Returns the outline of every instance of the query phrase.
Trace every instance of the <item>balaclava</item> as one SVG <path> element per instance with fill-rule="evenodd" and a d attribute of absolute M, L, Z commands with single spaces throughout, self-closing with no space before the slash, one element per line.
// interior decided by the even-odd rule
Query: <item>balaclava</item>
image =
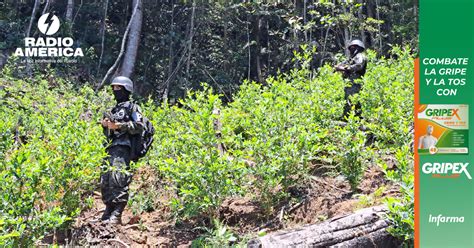
<path fill-rule="evenodd" d="M 120 90 L 114 90 L 113 93 L 115 98 L 118 103 L 124 102 L 129 100 L 130 92 L 129 92 L 122 87 L 121 88 Z"/>
<path fill-rule="evenodd" d="M 360 48 L 357 46 L 351 46 L 349 49 L 351 57 L 353 57 L 359 53 Z"/>

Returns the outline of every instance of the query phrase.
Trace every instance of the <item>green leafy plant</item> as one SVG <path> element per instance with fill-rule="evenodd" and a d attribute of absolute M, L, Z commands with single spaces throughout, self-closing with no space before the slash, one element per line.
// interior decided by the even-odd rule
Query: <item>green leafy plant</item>
<path fill-rule="evenodd" d="M 240 241 L 242 242 L 238 242 L 239 238 L 225 225 L 216 218 L 213 222 L 213 229 L 204 228 L 206 233 L 202 235 L 198 238 L 192 242 L 191 247 L 207 247 L 211 248 L 226 247 L 246 247 L 246 241 L 249 241 L 245 238 Z"/>
<path fill-rule="evenodd" d="M 385 164 L 384 168 L 387 178 L 393 181 L 399 185 L 402 197 L 396 198 L 391 197 L 387 198 L 386 202 L 389 209 L 388 217 L 392 222 L 393 226 L 388 229 L 390 233 L 402 240 L 407 247 L 413 246 L 414 238 L 414 186 L 413 163 L 413 155 L 407 145 L 397 150 L 395 155 L 397 160 L 397 165 L 398 171 L 388 170 Z"/>
<path fill-rule="evenodd" d="M 101 129 L 95 122 L 97 99 L 92 89 L 86 87 L 80 90 L 78 96 L 72 86 L 66 82 L 59 82 L 60 87 L 51 90 L 48 81 L 38 78 L 26 81 L 5 77 L 2 82 L 5 88 L 1 99 L 0 118 L 7 121 L 1 123 L 1 147 L 0 176 L 2 180 L 0 187 L 0 197 L 2 201 L 0 208 L 0 219 L 4 220 L 0 232 L 0 246 L 29 246 L 49 230 L 67 225 L 80 211 L 83 206 L 81 200 L 84 193 L 92 190 L 97 179 L 100 165 L 105 155 L 102 143 Z"/>
<path fill-rule="evenodd" d="M 133 214 L 136 215 L 142 214 L 144 212 L 149 212 L 153 211 L 155 207 L 155 203 L 154 200 L 159 197 L 154 190 L 155 189 L 148 189 L 147 192 L 140 191 L 135 193 L 132 193 L 132 197 L 129 200 L 128 204 L 131 208 Z"/>
<path fill-rule="evenodd" d="M 368 207 L 373 206 L 376 204 L 380 204 L 384 199 L 382 196 L 384 192 L 386 189 L 386 187 L 382 186 L 376 190 L 372 193 L 367 195 L 361 194 L 355 195 L 355 196 L 358 200 L 357 204 L 357 208 L 364 208 Z"/>
<path fill-rule="evenodd" d="M 362 179 L 365 169 L 365 162 L 367 154 L 365 146 L 366 138 L 363 132 L 359 130 L 360 126 L 359 118 L 354 115 L 354 111 L 353 110 L 347 120 L 346 125 L 338 130 L 340 134 L 341 139 L 340 141 L 341 149 L 336 158 L 339 163 L 339 168 L 341 172 L 349 182 L 352 191 L 357 191 L 357 187 Z"/>

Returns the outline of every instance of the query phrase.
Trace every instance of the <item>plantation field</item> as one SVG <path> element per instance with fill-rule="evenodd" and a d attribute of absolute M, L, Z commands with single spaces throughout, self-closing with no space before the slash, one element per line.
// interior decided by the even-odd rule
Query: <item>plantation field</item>
<path fill-rule="evenodd" d="M 204 83 L 200 91 L 189 92 L 186 98 L 173 105 L 146 100 L 140 101 L 144 113 L 153 123 L 156 129 L 154 146 L 145 158 L 132 166 L 135 174 L 130 198 L 124 219 L 125 225 L 114 229 L 90 222 L 103 208 L 98 193 L 98 179 L 105 154 L 102 129 L 97 122 L 105 110 L 115 104 L 109 89 L 96 92 L 87 86 L 78 87 L 74 82 L 67 82 L 51 71 L 26 79 L 16 79 L 13 62 L 5 67 L 0 78 L 0 198 L 0 246 L 28 246 L 41 243 L 111 244 L 113 238 L 133 244 L 193 244 L 198 246 L 219 247 L 245 244 L 250 238 L 283 228 L 323 221 L 338 214 L 351 212 L 356 209 L 374 205 L 386 204 L 390 211 L 388 217 L 393 224 L 389 232 L 409 244 L 413 238 L 413 104 L 413 58 L 408 50 L 394 47 L 390 58 L 378 58 L 374 51 L 368 51 L 369 62 L 361 93 L 353 98 L 362 105 L 362 118 L 352 115 L 346 119 L 342 119 L 346 81 L 328 65 L 310 70 L 311 53 L 295 54 L 295 67 L 290 72 L 267 78 L 266 83 L 244 82 L 233 96 L 220 95 Z"/>

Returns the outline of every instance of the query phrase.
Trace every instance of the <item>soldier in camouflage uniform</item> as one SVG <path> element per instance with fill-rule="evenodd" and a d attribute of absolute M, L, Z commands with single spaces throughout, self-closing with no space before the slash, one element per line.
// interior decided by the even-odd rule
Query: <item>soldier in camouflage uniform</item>
<path fill-rule="evenodd" d="M 132 103 L 130 96 L 133 90 L 133 83 L 128 77 L 119 76 L 114 79 L 111 85 L 117 104 L 109 113 L 105 114 L 101 123 L 104 129 L 104 133 L 107 137 L 110 143 L 106 150 L 108 154 L 108 163 L 106 163 L 106 167 L 101 176 L 101 187 L 102 199 L 106 208 L 100 220 L 115 224 L 121 223 L 121 216 L 129 198 L 128 187 L 131 181 L 132 175 L 129 171 L 131 152 L 131 144 L 130 135 L 141 133 L 144 127 L 139 107 Z"/>
<path fill-rule="evenodd" d="M 339 71 L 343 73 L 343 78 L 350 80 L 351 86 L 344 88 L 345 95 L 345 99 L 346 103 L 344 107 L 344 112 L 343 116 L 347 117 L 352 107 L 349 97 L 353 95 L 358 93 L 361 89 L 361 84 L 354 81 L 361 78 L 366 73 L 367 59 L 363 51 L 365 50 L 365 46 L 362 41 L 358 40 L 354 40 L 349 43 L 347 47 L 350 54 L 350 58 L 342 63 L 335 66 L 336 71 Z M 360 104 L 356 104 L 355 109 L 355 113 L 360 116 L 361 112 L 361 108 Z"/>

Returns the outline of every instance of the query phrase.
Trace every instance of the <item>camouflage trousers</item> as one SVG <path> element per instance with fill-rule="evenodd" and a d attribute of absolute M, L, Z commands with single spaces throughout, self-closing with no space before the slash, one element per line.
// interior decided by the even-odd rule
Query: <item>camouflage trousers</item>
<path fill-rule="evenodd" d="M 343 117 L 348 117 L 353 105 L 355 105 L 350 101 L 350 96 L 351 96 L 360 92 L 361 90 L 361 84 L 356 83 L 352 82 L 352 84 L 350 87 L 346 87 L 344 88 L 345 96 L 344 95 L 345 103 Z M 355 115 L 360 117 L 361 115 L 361 107 L 360 103 L 356 103 L 354 108 L 355 110 Z"/>
<path fill-rule="evenodd" d="M 123 202 L 127 202 L 129 197 L 129 185 L 131 181 L 132 177 L 130 170 L 130 147 L 121 145 L 117 145 L 108 148 L 107 150 L 108 156 L 107 161 L 109 162 L 104 165 L 104 169 L 101 175 L 100 180 L 102 199 L 105 204 L 114 204 Z"/>

